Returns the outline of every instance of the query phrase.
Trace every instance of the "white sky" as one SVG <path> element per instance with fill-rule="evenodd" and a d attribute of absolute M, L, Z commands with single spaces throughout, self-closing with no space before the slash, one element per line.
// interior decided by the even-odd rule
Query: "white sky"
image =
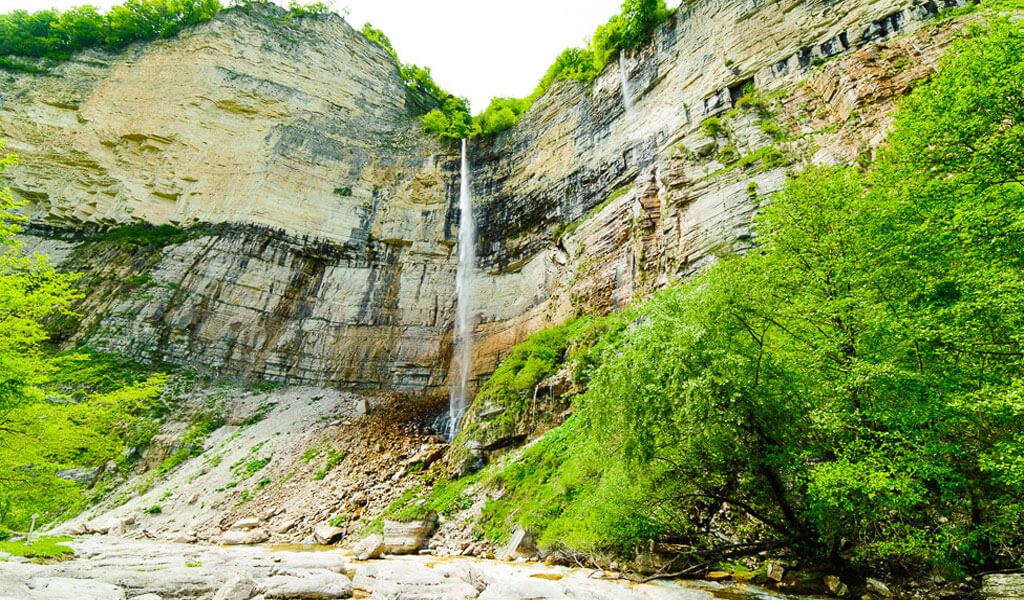
<path fill-rule="evenodd" d="M 493 96 L 528 96 L 557 55 L 565 48 L 581 45 L 584 39 L 619 10 L 622 0 L 334 0 L 333 7 L 339 12 L 348 7 L 350 24 L 359 29 L 365 21 L 387 34 L 402 61 L 430 67 L 436 82 L 451 93 L 470 98 L 474 113 L 482 111 Z M 63 9 L 88 3 L 104 10 L 124 0 L 0 0 L 0 14 L 21 8 L 32 11 L 50 8 Z M 668 0 L 669 8 L 677 6 L 681 0 Z M 287 0 L 274 0 L 280 4 L 287 4 Z"/>

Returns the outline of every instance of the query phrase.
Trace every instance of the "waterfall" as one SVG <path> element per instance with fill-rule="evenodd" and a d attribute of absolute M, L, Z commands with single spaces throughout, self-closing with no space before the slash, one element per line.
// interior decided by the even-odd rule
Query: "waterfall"
<path fill-rule="evenodd" d="M 456 275 L 456 315 L 454 336 L 455 350 L 452 357 L 451 371 L 457 373 L 458 378 L 453 380 L 450 396 L 448 439 L 454 439 L 460 428 L 462 418 L 467 410 L 467 385 L 472 361 L 473 303 L 473 277 L 476 257 L 475 252 L 475 225 L 473 217 L 467 151 L 467 141 L 463 138 L 461 146 L 460 193 L 459 199 L 460 219 L 458 239 L 458 259 Z"/>
<path fill-rule="evenodd" d="M 625 64 L 624 50 L 620 50 L 618 58 L 621 82 L 621 86 L 620 86 L 624 108 L 627 115 L 631 114 L 633 109 L 632 98 L 632 91 L 630 87 L 628 75 Z"/>

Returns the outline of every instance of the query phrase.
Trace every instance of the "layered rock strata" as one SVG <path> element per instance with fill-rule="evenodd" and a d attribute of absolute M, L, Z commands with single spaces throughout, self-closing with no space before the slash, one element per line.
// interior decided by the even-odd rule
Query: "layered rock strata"
<path fill-rule="evenodd" d="M 63 332 L 70 341 L 86 338 L 92 346 L 142 359 L 189 365 L 224 373 L 373 390 L 417 392 L 443 388 L 453 312 L 458 156 L 424 135 L 393 58 L 335 15 L 287 21 L 280 12 L 234 9 L 168 40 L 133 45 L 122 52 L 87 51 L 41 75 L 15 75 L 0 99 L 0 135 L 22 163 L 8 174 L 16 198 L 26 200 L 35 228 L 27 247 L 67 258 L 64 267 L 85 272 L 81 327 Z M 98 228 L 139 222 L 187 227 L 205 223 L 182 243 L 155 244 L 143 230 L 138 239 L 101 242 L 86 235 Z"/>
<path fill-rule="evenodd" d="M 0 97 L 0 134 L 22 158 L 10 181 L 16 195 L 27 202 L 36 228 L 28 243 L 86 274 L 84 318 L 61 327 L 61 337 L 147 360 L 199 366 L 216 372 L 357 389 L 441 395 L 446 390 L 454 309 L 458 153 L 423 136 L 393 58 L 334 16 L 290 22 L 279 13 L 233 9 L 170 40 L 138 44 L 118 53 L 85 51 L 46 75 L 15 75 Z M 479 228 L 475 385 L 491 372 L 510 347 L 532 332 L 580 313 L 614 310 L 696 272 L 723 253 L 742 251 L 752 243 L 751 215 L 785 179 L 786 170 L 802 163 L 852 161 L 880 144 L 893 100 L 933 68 L 951 28 L 927 26 L 941 10 L 963 1 L 706 0 L 687 3 L 645 43 L 605 70 L 591 85 L 558 81 L 509 132 L 470 146 Z M 86 237 L 86 230 L 139 222 L 201 227 L 172 242 Z M 625 112 L 620 92 L 623 71 L 633 92 L 633 111 Z"/>

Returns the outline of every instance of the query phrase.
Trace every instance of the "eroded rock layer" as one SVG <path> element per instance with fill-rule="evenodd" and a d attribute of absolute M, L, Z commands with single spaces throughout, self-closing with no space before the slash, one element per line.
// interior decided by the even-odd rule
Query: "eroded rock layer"
<path fill-rule="evenodd" d="M 290 22 L 273 13 L 233 9 L 172 39 L 135 45 L 119 53 L 85 51 L 46 75 L 15 75 L 0 95 L 0 136 L 22 160 L 10 174 L 15 195 L 28 202 L 34 226 L 26 244 L 85 274 L 83 319 L 60 324 L 59 337 L 147 360 L 194 365 L 222 373 L 367 390 L 444 394 L 448 373 L 454 307 L 458 150 L 425 137 L 392 57 L 334 16 Z M 644 44 L 607 68 L 592 84 L 557 82 L 509 132 L 471 144 L 472 184 L 479 222 L 475 378 L 478 385 L 511 347 L 534 331 L 582 313 L 611 311 L 694 273 L 723 253 L 740 252 L 752 244 L 751 218 L 761 203 L 784 182 L 786 171 L 807 162 L 848 162 L 869 154 L 882 142 L 894 100 L 933 69 L 958 23 L 934 26 L 938 12 L 963 1 L 701 0 L 679 10 Z M 179 240 L 89 238 L 90 230 L 138 222 L 198 227 Z M 633 95 L 630 112 L 622 101 L 623 71 Z"/>
<path fill-rule="evenodd" d="M 788 171 L 807 163 L 851 162 L 881 144 L 896 100 L 913 82 L 931 74 L 957 23 L 935 26 L 940 9 L 964 4 L 957 0 L 943 2 L 711 0 L 686 4 L 654 33 L 653 39 L 623 57 L 622 70 L 614 60 L 591 85 L 558 81 L 510 131 L 472 147 L 474 197 L 479 201 L 479 253 L 483 275 L 475 372 L 488 375 L 508 348 L 533 332 L 580 314 L 614 310 L 667 285 L 691 276 L 720 256 L 749 249 L 753 234 L 750 222 L 760 203 L 780 188 Z M 633 94 L 631 111 L 622 100 L 623 71 Z"/>

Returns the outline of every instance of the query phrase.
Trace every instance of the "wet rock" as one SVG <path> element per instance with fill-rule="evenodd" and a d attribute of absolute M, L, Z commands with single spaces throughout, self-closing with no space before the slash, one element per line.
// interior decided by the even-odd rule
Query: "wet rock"
<path fill-rule="evenodd" d="M 373 594 L 372 598 L 379 598 L 383 600 L 444 598 L 448 600 L 471 600 L 479 596 L 479 591 L 467 582 L 460 579 L 447 576 L 447 573 L 418 564 L 383 561 L 360 566 L 352 583 L 354 589 Z"/>
<path fill-rule="evenodd" d="M 100 468 L 76 468 L 74 469 L 59 470 L 54 474 L 59 478 L 86 486 L 91 486 L 95 481 L 100 471 Z"/>
<path fill-rule="evenodd" d="M 866 583 L 866 587 L 868 591 L 884 598 L 891 598 L 893 595 L 891 591 L 885 583 L 873 578 L 867 578 Z"/>
<path fill-rule="evenodd" d="M 353 551 L 357 559 L 362 560 L 366 560 L 378 558 L 384 553 L 385 547 L 383 535 L 374 534 L 362 540 L 353 547 Z"/>
<path fill-rule="evenodd" d="M 311 570 L 287 575 L 278 575 L 267 578 L 258 588 L 267 600 L 276 599 L 326 599 L 349 598 L 352 594 L 352 584 L 347 577 L 324 570 Z"/>
<path fill-rule="evenodd" d="M 321 523 L 316 526 L 313 531 L 313 536 L 317 543 L 328 545 L 333 543 L 344 535 L 344 529 L 330 525 L 329 523 Z"/>
<path fill-rule="evenodd" d="M 841 581 L 839 577 L 834 575 L 829 575 L 824 578 L 825 585 L 829 592 L 833 595 L 841 598 L 847 596 L 849 592 L 847 585 Z"/>
<path fill-rule="evenodd" d="M 269 534 L 264 529 L 255 529 L 251 530 L 237 531 L 235 530 L 226 532 L 220 537 L 220 545 L 248 545 L 261 543 L 269 540 Z"/>
<path fill-rule="evenodd" d="M 383 523 L 383 537 L 385 548 L 385 552 L 399 554 L 414 552 L 421 548 L 435 528 L 436 514 L 430 513 L 423 519 L 410 522 L 400 522 L 385 519 Z"/>
<path fill-rule="evenodd" d="M 1024 598 L 1024 574 L 994 574 L 984 576 L 982 580 L 982 588 L 981 592 L 984 597 L 989 600 L 1007 600 Z"/>
<path fill-rule="evenodd" d="M 769 578 L 777 582 L 781 582 L 784 578 L 785 572 L 785 566 L 779 561 L 771 561 L 767 564 L 766 573 Z"/>
<path fill-rule="evenodd" d="M 229 579 L 217 592 L 214 596 L 212 600 L 249 600 L 255 592 L 256 585 L 251 576 L 245 572 L 238 572 Z"/>

